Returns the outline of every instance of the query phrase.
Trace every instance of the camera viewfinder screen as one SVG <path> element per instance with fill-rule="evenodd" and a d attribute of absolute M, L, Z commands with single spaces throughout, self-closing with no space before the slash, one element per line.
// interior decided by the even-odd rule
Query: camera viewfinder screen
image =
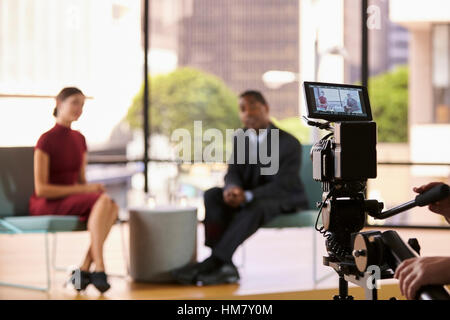
<path fill-rule="evenodd" d="M 364 120 L 371 119 L 370 106 L 366 106 L 364 95 L 368 93 L 363 91 L 363 87 L 357 86 L 334 85 L 316 83 L 314 84 L 310 83 L 305 89 L 309 92 L 308 107 L 310 114 L 317 118 L 329 119 L 336 118 L 359 120 Z"/>

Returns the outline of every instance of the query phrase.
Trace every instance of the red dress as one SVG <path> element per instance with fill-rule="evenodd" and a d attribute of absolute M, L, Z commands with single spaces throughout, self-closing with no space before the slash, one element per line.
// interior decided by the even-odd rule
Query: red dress
<path fill-rule="evenodd" d="M 84 136 L 79 132 L 59 124 L 55 124 L 53 128 L 41 135 L 35 147 L 43 151 L 48 154 L 50 159 L 49 178 L 49 183 L 57 185 L 75 185 L 78 181 L 83 159 L 83 155 L 87 150 L 86 142 Z M 95 203 L 102 193 L 98 192 L 74 194 L 61 198 L 55 198 L 49 199 L 42 197 L 38 197 L 37 197 L 34 191 L 29 202 L 29 211 L 31 215 L 78 215 L 81 221 L 87 221 L 92 208 Z"/>

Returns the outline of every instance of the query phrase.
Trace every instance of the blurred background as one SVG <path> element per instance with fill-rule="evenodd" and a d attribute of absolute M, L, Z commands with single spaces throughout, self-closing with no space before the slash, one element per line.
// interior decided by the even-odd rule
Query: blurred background
<path fill-rule="evenodd" d="M 82 132 L 87 139 L 89 152 L 88 180 L 103 182 L 117 188 L 122 207 L 145 204 L 186 204 L 199 206 L 199 219 L 204 218 L 202 192 L 211 186 L 222 185 L 227 160 L 211 163 L 183 163 L 178 161 L 170 135 L 175 129 L 184 128 L 193 134 L 194 120 L 202 120 L 202 129 L 217 128 L 223 131 L 241 127 L 238 115 L 238 93 L 248 89 L 261 90 L 268 101 L 274 122 L 297 137 L 304 144 L 310 144 L 317 138 L 299 117 L 306 115 L 301 83 L 307 81 L 361 83 L 362 58 L 361 0 L 149 0 L 148 65 L 149 95 L 148 192 L 145 192 L 143 109 L 144 49 L 143 0 L 0 0 L 0 146 L 34 146 L 41 134 L 53 126 L 54 96 L 65 86 L 77 86 L 88 96 L 82 116 L 73 128 Z M 368 196 L 383 201 L 388 208 L 407 201 L 413 197 L 412 187 L 431 181 L 449 182 L 450 168 L 450 9 L 448 1 L 432 0 L 374 0 L 368 2 L 367 14 L 368 42 L 368 85 L 374 119 L 378 125 L 378 178 L 368 182 Z M 410 226 L 444 226 L 444 220 L 436 215 L 430 215 L 425 208 L 415 208 L 413 214 L 405 213 L 392 218 L 387 223 Z"/>

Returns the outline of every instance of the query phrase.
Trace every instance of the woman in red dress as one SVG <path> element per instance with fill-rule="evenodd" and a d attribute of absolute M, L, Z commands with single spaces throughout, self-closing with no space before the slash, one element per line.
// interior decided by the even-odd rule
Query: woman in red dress
<path fill-rule="evenodd" d="M 56 123 L 53 128 L 41 135 L 35 147 L 34 158 L 34 176 L 35 190 L 29 201 L 29 210 L 32 215 L 78 215 L 81 221 L 87 221 L 87 228 L 90 234 L 91 243 L 83 262 L 79 268 L 73 272 L 71 280 L 78 291 L 84 290 L 90 282 L 102 293 L 110 288 L 105 271 L 103 256 L 103 245 L 111 228 L 117 219 L 118 213 L 118 206 L 105 192 L 103 185 L 99 184 L 90 184 L 86 182 L 85 171 L 87 160 L 87 148 L 85 138 L 80 132 L 71 129 L 71 124 L 81 116 L 85 98 L 84 94 L 78 89 L 73 87 L 63 88 L 56 98 L 56 106 L 53 114 L 56 118 Z M 94 271 L 90 273 L 90 268 L 92 264 L 96 265 Z"/>
<path fill-rule="evenodd" d="M 327 110 L 328 105 L 327 103 L 327 99 L 324 94 L 324 92 L 325 91 L 321 90 L 319 96 L 319 109 L 323 110 Z"/>

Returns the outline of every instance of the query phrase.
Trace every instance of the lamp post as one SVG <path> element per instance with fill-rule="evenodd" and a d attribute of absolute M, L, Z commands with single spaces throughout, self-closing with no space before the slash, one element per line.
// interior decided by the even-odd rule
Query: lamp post
<path fill-rule="evenodd" d="M 143 5 L 144 12 L 143 23 L 144 50 L 144 68 L 143 72 L 144 80 L 143 105 L 143 120 L 144 142 L 144 154 L 143 158 L 144 164 L 144 192 L 147 194 L 149 190 L 148 172 L 149 152 L 149 137 L 150 133 L 149 116 L 149 104 L 150 90 L 148 74 L 149 74 L 148 59 L 149 40 L 150 35 L 149 12 L 149 0 L 144 0 Z"/>

